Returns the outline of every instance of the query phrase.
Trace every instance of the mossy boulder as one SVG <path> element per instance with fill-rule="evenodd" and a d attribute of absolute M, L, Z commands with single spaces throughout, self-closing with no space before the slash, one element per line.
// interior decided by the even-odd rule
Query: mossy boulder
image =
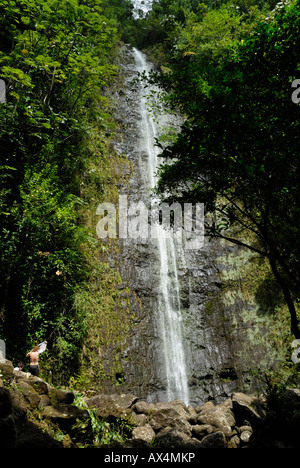
<path fill-rule="evenodd" d="M 75 396 L 73 392 L 67 391 L 60 389 L 58 389 L 51 387 L 48 392 L 49 397 L 52 405 L 63 404 L 67 404 L 71 405 L 74 402 Z"/>
<path fill-rule="evenodd" d="M 12 398 L 13 406 L 18 408 L 25 412 L 28 410 L 32 410 L 38 408 L 40 400 L 40 396 L 34 389 L 32 386 L 24 381 L 21 381 L 16 384 L 12 385 L 10 390 Z"/>
<path fill-rule="evenodd" d="M 73 405 L 65 404 L 58 404 L 54 406 L 48 406 L 43 409 L 43 415 L 46 419 L 51 420 L 52 423 L 56 424 L 65 431 L 70 431 L 77 421 L 89 421 L 89 416 L 88 411 L 82 410 Z"/>
<path fill-rule="evenodd" d="M 12 362 L 6 360 L 4 361 L 0 361 L 0 377 L 4 383 L 8 383 L 13 379 L 14 375 L 14 368 Z"/>

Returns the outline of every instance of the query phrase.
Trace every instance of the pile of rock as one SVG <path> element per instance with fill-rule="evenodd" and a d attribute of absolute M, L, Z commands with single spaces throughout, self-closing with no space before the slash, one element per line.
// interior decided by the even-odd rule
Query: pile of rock
<path fill-rule="evenodd" d="M 0 387 L 6 388 L 9 392 L 12 404 L 12 413 L 15 426 L 15 441 L 7 441 L 8 444 L 13 444 L 17 448 L 62 448 L 70 446 L 71 440 L 69 436 L 75 423 L 79 420 L 84 421 L 89 421 L 89 413 L 76 407 L 73 403 L 75 396 L 73 392 L 54 388 L 40 378 L 31 376 L 30 374 L 18 371 L 14 371 L 11 361 L 0 362 Z M 53 429 L 56 425 L 67 435 L 60 441 L 56 440 L 53 433 Z M 6 447 L 1 438 L 5 429 L 6 421 L 2 419 L 0 414 L 0 447 Z"/>
<path fill-rule="evenodd" d="M 86 410 L 80 409 L 74 404 L 75 396 L 73 392 L 54 388 L 40 378 L 14 370 L 11 362 L 0 363 L 0 385 L 9 391 L 13 409 L 12 414 L 16 429 L 16 440 L 8 441 L 8 444 L 20 448 L 66 448 L 73 447 L 83 434 L 87 438 L 91 433 L 91 411 L 96 412 L 100 418 L 107 422 L 126 421 L 129 438 L 119 446 L 126 448 L 146 448 L 187 449 L 210 448 L 296 448 L 298 444 L 298 437 L 300 425 L 300 391 L 296 389 L 288 390 L 281 396 L 280 403 L 270 405 L 264 396 L 257 397 L 236 393 L 219 405 L 210 401 L 195 407 L 185 405 L 182 401 L 176 400 L 168 402 L 149 403 L 129 394 L 100 394 L 85 399 Z M 0 415 L 0 447 L 6 447 L 4 442 L 8 421 Z M 59 441 L 53 431 L 54 426 L 60 429 Z M 82 445 L 89 442 L 82 439 Z"/>
<path fill-rule="evenodd" d="M 88 406 L 97 409 L 99 416 L 110 420 L 114 418 L 126 418 L 135 426 L 132 432 L 132 438 L 126 442 L 125 447 L 149 448 L 153 446 L 163 448 L 238 448 L 248 446 L 254 431 L 265 420 L 267 413 L 266 400 L 262 397 L 256 398 L 237 393 L 223 403 L 216 405 L 211 402 L 196 407 L 186 406 L 180 399 L 169 402 L 161 402 L 154 404 L 139 400 L 132 395 L 98 395 L 87 400 Z"/>

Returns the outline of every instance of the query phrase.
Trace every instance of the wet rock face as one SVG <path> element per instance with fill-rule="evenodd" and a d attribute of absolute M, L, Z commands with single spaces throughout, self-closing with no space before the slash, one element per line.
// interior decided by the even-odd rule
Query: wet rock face
<path fill-rule="evenodd" d="M 191 396 L 191 402 L 195 404 L 210 400 L 221 401 L 226 398 L 233 392 L 244 387 L 243 376 L 244 367 L 241 358 L 247 349 L 238 329 L 242 332 L 242 323 L 241 316 L 243 308 L 248 306 L 240 299 L 238 291 L 234 291 L 234 296 L 231 304 L 225 304 L 222 295 L 226 288 L 223 275 L 228 266 L 225 262 L 226 256 L 230 254 L 230 248 L 223 246 L 217 241 L 206 241 L 200 252 L 186 252 L 187 263 L 188 267 L 186 273 L 182 275 L 182 294 L 184 302 L 184 324 L 187 364 L 189 371 L 189 384 Z M 218 258 L 221 252 L 223 257 L 221 264 Z"/>
<path fill-rule="evenodd" d="M 137 395 L 147 395 L 151 400 L 163 385 L 164 376 L 159 377 L 162 365 L 154 316 L 156 306 L 158 286 L 157 267 L 157 252 L 154 245 L 147 241 L 142 242 L 129 239 L 118 239 L 118 252 L 112 252 L 110 260 L 111 265 L 119 269 L 123 282 L 122 288 L 128 287 L 131 291 L 130 300 L 132 312 L 134 316 L 134 324 L 127 339 L 125 352 L 123 356 L 122 365 L 125 377 L 125 383 L 122 388 L 127 391 L 134 390 Z M 128 164 L 124 174 L 126 182 L 123 186 L 119 187 L 119 194 L 127 196 L 128 206 L 141 200 L 146 200 L 148 196 L 147 179 L 147 163 L 145 155 L 139 145 L 140 134 L 139 129 L 140 118 L 139 107 L 139 94 L 142 90 L 135 82 L 137 75 L 133 53 L 130 48 L 124 47 L 121 53 L 120 60 L 123 80 L 122 85 L 113 97 L 115 101 L 115 113 L 119 126 L 114 143 L 114 147 L 120 155 L 127 158 Z"/>
<path fill-rule="evenodd" d="M 209 400 L 220 402 L 236 391 L 250 392 L 265 385 L 258 378 L 250 377 L 249 370 L 264 360 L 269 351 L 265 347 L 263 341 L 251 343 L 248 333 L 254 328 L 261 337 L 265 332 L 265 326 L 258 323 L 254 314 L 251 315 L 252 306 L 245 300 L 241 287 L 243 280 L 243 266 L 248 262 L 242 250 L 242 262 L 238 263 L 241 250 L 230 245 L 226 245 L 217 240 L 210 241 L 206 239 L 204 246 L 199 250 L 187 250 L 178 259 L 178 275 L 180 283 L 180 294 L 185 353 L 191 404 L 199 404 Z M 128 239 L 124 240 L 118 239 L 118 252 L 111 256 L 111 265 L 118 268 L 122 276 L 124 288 L 128 286 L 131 292 L 131 306 L 134 317 L 134 323 L 126 342 L 126 350 L 122 358 L 122 366 L 124 373 L 124 382 L 121 388 L 149 401 L 166 401 L 166 388 L 164 364 L 157 311 L 159 288 L 159 271 L 157 245 L 149 239 L 143 241 Z M 119 154 L 126 157 L 128 161 L 127 171 L 124 175 L 127 183 L 119 189 L 121 194 L 127 194 L 129 204 L 147 199 L 149 192 L 147 181 L 147 158 L 139 143 L 139 95 L 140 89 L 138 84 L 132 84 L 136 74 L 134 58 L 131 48 L 124 47 L 120 60 L 123 68 L 123 84 L 115 94 L 116 113 L 120 126 L 114 145 Z"/>

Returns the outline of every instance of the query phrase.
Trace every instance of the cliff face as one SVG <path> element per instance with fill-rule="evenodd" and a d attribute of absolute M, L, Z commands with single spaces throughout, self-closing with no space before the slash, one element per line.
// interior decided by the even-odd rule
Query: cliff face
<path fill-rule="evenodd" d="M 244 250 L 217 240 L 210 241 L 206 239 L 204 246 L 199 250 L 187 250 L 182 258 L 178 258 L 178 271 L 185 353 L 191 404 L 197 404 L 209 400 L 222 401 L 235 391 L 256 391 L 265 387 L 264 372 L 270 370 L 279 358 L 277 351 L 267 344 L 272 326 L 268 315 L 263 315 L 256 297 L 257 283 L 251 283 L 250 276 L 260 271 L 259 261 Z M 111 256 L 111 265 L 119 269 L 124 286 L 131 290 L 131 309 L 134 319 L 126 340 L 125 351 L 120 357 L 123 373 L 122 390 L 132 392 L 150 401 L 166 401 L 166 387 L 162 347 L 156 311 L 159 291 L 158 250 L 152 241 L 118 240 L 118 252 Z M 139 145 L 139 125 L 141 117 L 139 111 L 139 83 L 133 90 L 132 81 L 136 76 L 136 66 L 131 48 L 124 48 L 122 53 L 123 81 L 115 96 L 117 115 L 121 129 L 115 145 L 117 151 L 128 158 L 130 170 L 126 175 L 127 185 L 120 188 L 120 193 L 128 194 L 128 204 L 147 198 L 147 156 Z"/>

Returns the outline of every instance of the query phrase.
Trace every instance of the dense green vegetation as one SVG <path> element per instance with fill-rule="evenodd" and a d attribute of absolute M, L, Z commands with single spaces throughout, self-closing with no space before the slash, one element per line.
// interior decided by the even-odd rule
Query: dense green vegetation
<path fill-rule="evenodd" d="M 116 74 L 114 60 L 121 35 L 120 20 L 131 14 L 131 6 L 127 0 L 116 1 L 100 0 L 83 1 L 79 0 L 22 0 L 12 1 L 0 0 L 0 78 L 6 82 L 7 101 L 0 106 L 0 182 L 0 337 L 6 341 L 7 357 L 17 363 L 38 342 L 47 339 L 51 350 L 51 368 L 58 376 L 63 370 L 65 379 L 79 367 L 77 361 L 87 329 L 87 314 L 80 296 L 85 293 L 85 287 L 95 266 L 91 257 L 95 256 L 94 225 L 89 225 L 89 214 L 105 194 L 111 175 L 111 156 L 109 150 L 109 137 L 113 129 L 107 90 L 113 84 Z"/>
<path fill-rule="evenodd" d="M 170 162 L 162 168 L 157 191 L 168 200 L 203 202 L 206 208 L 206 233 L 245 246 L 268 260 L 272 273 L 280 288 L 290 314 L 291 332 L 296 338 L 300 337 L 297 310 L 300 297 L 299 268 L 300 249 L 299 238 L 299 173 L 299 139 L 300 109 L 292 100 L 292 82 L 300 75 L 299 47 L 300 16 L 299 1 L 272 3 L 241 0 L 217 3 L 211 2 L 198 3 L 189 0 L 169 3 L 162 0 L 156 3 L 153 12 L 145 20 L 141 45 L 150 45 L 149 51 L 161 66 L 163 73 L 153 78 L 165 89 L 168 102 L 173 108 L 179 108 L 186 118 L 180 134 L 173 145 L 162 148 L 162 156 Z"/>
<path fill-rule="evenodd" d="M 300 117 L 299 108 L 291 99 L 293 79 L 300 78 L 300 16 L 299 1 L 265 2 L 258 0 L 211 1 L 183 0 L 156 0 L 151 12 L 143 19 L 133 20 L 130 0 L 26 0 L 12 1 L 0 0 L 0 77 L 7 86 L 7 102 L 0 105 L 0 337 L 6 341 L 8 358 L 17 363 L 35 343 L 48 339 L 51 361 L 47 365 L 66 381 L 80 369 L 80 356 L 88 365 L 93 377 L 82 370 L 78 379 L 103 378 L 106 370 L 97 363 L 90 361 L 83 345 L 96 349 L 111 341 L 119 349 L 122 340 L 114 334 L 113 320 L 126 333 L 129 314 L 122 315 L 128 304 L 116 287 L 120 282 L 118 274 L 101 261 L 103 248 L 95 238 L 95 206 L 116 189 L 115 157 L 109 145 L 115 127 L 108 90 L 115 85 L 118 71 L 116 58 L 121 40 L 148 51 L 162 71 L 151 78 L 162 87 L 165 103 L 185 115 L 185 122 L 175 142 L 167 147 L 162 141 L 162 159 L 169 161 L 161 171 L 157 192 L 168 200 L 204 202 L 207 214 L 206 233 L 248 247 L 269 262 L 271 272 L 278 283 L 290 313 L 292 334 L 299 339 L 298 306 L 300 296 L 299 257 L 299 186 L 298 137 Z M 88 333 L 99 321 L 104 325 L 96 338 Z"/>

